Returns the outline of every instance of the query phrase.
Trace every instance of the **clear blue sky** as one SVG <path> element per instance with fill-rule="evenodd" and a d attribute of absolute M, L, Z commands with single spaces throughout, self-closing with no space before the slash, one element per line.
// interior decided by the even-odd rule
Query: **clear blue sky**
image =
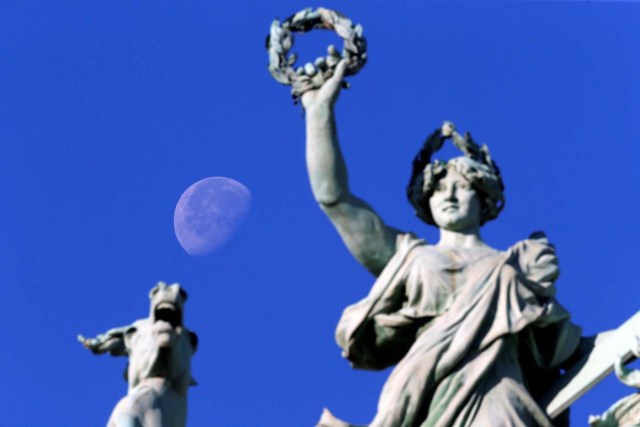
<path fill-rule="evenodd" d="M 105 424 L 113 405 L 127 390 L 121 375 L 126 360 L 92 356 L 76 342 L 76 334 L 92 335 L 147 315 L 147 292 L 158 280 L 179 281 L 187 289 L 186 324 L 200 335 L 200 348 L 193 360 L 193 373 L 201 385 L 190 390 L 189 426 L 312 426 L 325 405 L 342 418 L 364 423 L 373 416 L 380 389 L 388 373 L 353 371 L 342 358 L 332 335 L 342 308 L 366 295 L 373 278 L 352 259 L 310 195 L 304 164 L 304 124 L 300 109 L 291 104 L 288 90 L 269 77 L 264 40 L 274 17 L 284 18 L 310 4 L 297 1 L 250 1 L 180 2 L 3 1 L 0 5 L 0 318 L 3 426 L 96 426 Z M 415 219 L 403 193 L 413 156 L 427 134 L 448 118 L 489 146 L 505 178 L 507 203 L 500 218 L 482 229 L 486 242 L 503 249 L 543 228 L 557 247 L 562 271 L 558 284 L 560 299 L 587 334 L 614 327 L 640 309 L 640 235 L 637 224 L 640 210 L 640 56 L 640 3 L 584 2 L 434 2 L 388 0 L 324 4 L 363 24 L 371 60 L 342 95 L 338 105 L 339 133 L 350 169 L 353 191 L 372 204 L 388 223 L 435 241 L 436 231 Z M 244 183 L 252 192 L 253 206 L 246 222 L 229 244 L 207 257 L 192 258 L 180 248 L 173 231 L 173 209 L 182 192 L 193 183 L 208 176 L 226 176 Z M 573 425 L 585 425 L 587 414 L 599 412 L 630 391 L 609 379 L 574 405 Z M 316 33 L 301 36 L 295 47 L 311 60 L 338 36 Z"/>

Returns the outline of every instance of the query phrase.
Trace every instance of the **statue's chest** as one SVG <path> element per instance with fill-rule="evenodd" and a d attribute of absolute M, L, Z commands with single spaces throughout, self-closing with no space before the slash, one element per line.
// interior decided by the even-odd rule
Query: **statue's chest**
<path fill-rule="evenodd" d="M 458 294 L 473 285 L 480 276 L 480 272 L 496 264 L 499 253 L 495 252 L 460 250 L 442 250 L 427 246 L 414 260 L 410 266 L 405 283 L 406 305 L 416 311 L 416 316 L 431 316 L 440 314 L 447 310 Z"/>

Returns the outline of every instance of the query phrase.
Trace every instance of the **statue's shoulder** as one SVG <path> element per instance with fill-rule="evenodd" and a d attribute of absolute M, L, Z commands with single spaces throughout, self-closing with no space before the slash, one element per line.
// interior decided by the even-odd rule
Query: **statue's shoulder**
<path fill-rule="evenodd" d="M 515 244 L 505 252 L 508 262 L 519 270 L 529 279 L 535 282 L 542 283 L 551 283 L 555 281 L 559 275 L 558 260 L 554 246 L 549 241 L 545 233 L 538 231 L 531 234 L 528 239 L 521 240 Z"/>
<path fill-rule="evenodd" d="M 403 265 L 410 271 L 438 269 L 448 265 L 450 260 L 437 246 L 428 243 L 423 239 L 418 237 L 412 233 L 406 233 L 398 237 L 396 253 L 393 258 L 397 265 Z"/>
<path fill-rule="evenodd" d="M 550 243 L 546 233 L 541 231 L 537 231 L 530 234 L 530 236 L 526 239 L 521 240 L 517 242 L 504 252 L 507 256 L 514 258 L 520 258 L 526 261 L 535 261 L 540 257 L 546 254 L 553 255 L 555 256 L 555 249 L 554 245 Z"/>
<path fill-rule="evenodd" d="M 396 238 L 396 245 L 398 250 L 405 248 L 413 247 L 418 246 L 427 246 L 427 241 L 426 243 L 425 239 L 417 237 L 413 232 L 400 233 Z"/>
<path fill-rule="evenodd" d="M 398 235 L 396 242 L 396 252 L 394 256 L 396 258 L 407 258 L 412 259 L 418 257 L 428 256 L 435 252 L 435 247 L 427 243 L 426 240 L 417 236 L 413 232 L 409 232 Z"/>

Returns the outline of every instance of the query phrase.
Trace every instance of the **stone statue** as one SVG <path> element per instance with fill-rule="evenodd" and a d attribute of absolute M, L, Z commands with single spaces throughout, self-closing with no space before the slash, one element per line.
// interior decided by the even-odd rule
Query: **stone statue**
<path fill-rule="evenodd" d="M 555 299 L 555 281 L 559 272 L 554 248 L 540 232 L 504 251 L 491 248 L 481 238 L 480 229 L 483 224 L 497 217 L 504 204 L 502 178 L 486 147 L 479 147 L 468 134 L 464 137 L 458 134 L 453 124 L 447 121 L 429 137 L 413 163 L 413 171 L 407 191 L 411 203 L 422 220 L 439 228 L 440 238 L 436 244 L 429 244 L 413 235 L 387 225 L 369 205 L 351 193 L 346 168 L 338 142 L 334 110 L 348 60 L 342 59 L 332 76 L 320 88 L 307 91 L 301 97 L 306 119 L 306 160 L 313 195 L 354 257 L 377 278 L 368 296 L 345 309 L 337 327 L 336 338 L 345 358 L 356 368 L 377 370 L 395 365 L 381 393 L 377 413 L 369 425 L 373 427 L 428 426 L 539 426 L 565 425 L 569 422 L 564 415 L 552 420 L 538 404 L 539 396 L 581 352 L 581 329 L 570 322 L 569 314 Z M 432 161 L 431 157 L 450 138 L 464 154 L 447 162 Z M 324 427 L 352 427 L 325 411 L 318 425 Z"/>
<path fill-rule="evenodd" d="M 590 416 L 589 423 L 591 427 L 607 427 L 630 426 L 640 426 L 640 392 L 638 392 L 619 400 L 600 416 Z M 619 380 L 624 384 L 640 390 L 640 370 L 632 370 L 624 366 L 624 360 L 622 356 L 618 356 L 614 364 L 615 373 Z M 632 353 L 636 358 L 640 358 L 640 340 L 637 339 L 636 346 L 632 347 Z"/>
<path fill-rule="evenodd" d="M 187 408 L 187 388 L 196 384 L 191 375 L 191 358 L 197 348 L 197 335 L 183 326 L 183 307 L 188 295 L 177 283 L 168 286 L 163 282 L 159 282 L 150 292 L 151 305 L 149 317 L 139 320 L 128 326 L 112 329 L 90 340 L 79 335 L 78 340 L 88 349 L 95 354 L 109 353 L 115 356 L 128 356 L 129 360 L 125 376 L 129 385 L 128 394 L 117 403 L 108 422 L 107 427 L 182 427 L 186 426 Z"/>

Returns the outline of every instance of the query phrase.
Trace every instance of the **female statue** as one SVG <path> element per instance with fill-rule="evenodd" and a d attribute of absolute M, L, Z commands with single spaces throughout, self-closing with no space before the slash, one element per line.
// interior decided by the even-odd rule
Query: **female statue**
<path fill-rule="evenodd" d="M 306 119 L 306 159 L 313 194 L 353 256 L 377 278 L 368 296 L 345 310 L 336 330 L 337 342 L 352 365 L 364 369 L 380 369 L 396 365 L 382 390 L 376 415 L 370 427 L 457 426 L 560 426 L 560 420 L 551 421 L 535 400 L 578 348 L 581 330 L 569 321 L 569 314 L 555 299 L 555 280 L 558 274 L 556 253 L 541 232 L 503 252 L 493 249 L 483 242 L 480 235 L 480 225 L 498 216 L 503 204 L 503 186 L 499 171 L 485 147 L 479 148 L 468 135 L 463 139 L 448 122 L 430 136 L 415 160 L 408 194 L 419 218 L 440 228 L 440 241 L 433 245 L 387 225 L 370 206 L 350 192 L 345 164 L 339 148 L 333 107 L 338 97 L 346 64 L 343 59 L 332 77 L 318 90 L 306 92 L 302 98 Z M 431 156 L 450 137 L 465 155 L 446 162 L 431 162 Z M 335 418 L 326 411 L 318 426 L 352 426 Z"/>

